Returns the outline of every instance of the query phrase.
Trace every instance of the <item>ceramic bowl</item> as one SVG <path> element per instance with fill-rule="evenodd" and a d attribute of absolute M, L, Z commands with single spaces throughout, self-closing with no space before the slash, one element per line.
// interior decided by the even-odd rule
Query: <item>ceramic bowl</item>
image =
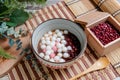
<path fill-rule="evenodd" d="M 34 53 L 36 57 L 40 62 L 41 63 L 47 66 L 48 67 L 52 68 L 57 69 L 65 68 L 71 65 L 73 65 L 73 63 L 77 61 L 82 55 L 84 52 L 86 48 L 87 41 L 86 36 L 83 30 L 80 25 L 77 24 L 72 21 L 65 19 L 52 19 L 48 20 L 39 25 L 34 31 L 32 35 L 31 41 L 31 45 Z M 63 29 L 67 30 L 73 34 L 77 37 L 81 45 L 81 50 L 79 54 L 74 58 L 66 62 L 59 63 L 55 62 L 51 62 L 46 60 L 42 58 L 37 54 L 39 54 L 38 49 L 38 45 L 40 40 L 43 35 L 49 31 L 55 30 L 56 29 L 60 29 L 65 30 Z"/>

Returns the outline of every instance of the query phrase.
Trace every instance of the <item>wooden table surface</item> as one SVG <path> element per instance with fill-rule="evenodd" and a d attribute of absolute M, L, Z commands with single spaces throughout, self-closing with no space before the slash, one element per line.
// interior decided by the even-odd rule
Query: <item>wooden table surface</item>
<path fill-rule="evenodd" d="M 59 1 L 62 1 L 60 0 L 53 0 L 55 1 L 51 0 L 48 0 L 46 5 L 48 5 L 48 6 L 55 3 Z M 0 80 L 9 80 L 8 76 L 6 74 L 4 77 L 0 78 Z M 120 0 L 118 0 L 119 1 L 120 3 Z"/>
<path fill-rule="evenodd" d="M 49 6 L 58 2 L 62 0 L 47 0 L 46 5 L 44 6 Z M 9 79 L 8 75 L 4 75 L 6 76 L 0 78 L 0 80 L 9 80 Z"/>

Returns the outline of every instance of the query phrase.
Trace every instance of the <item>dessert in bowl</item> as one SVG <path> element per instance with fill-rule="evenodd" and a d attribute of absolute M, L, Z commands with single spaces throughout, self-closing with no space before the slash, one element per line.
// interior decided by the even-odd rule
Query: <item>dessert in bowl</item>
<path fill-rule="evenodd" d="M 73 22 L 69 20 L 65 19 L 51 19 L 41 24 L 37 27 L 33 33 L 31 42 L 33 51 L 35 55 L 40 62 L 48 67 L 56 69 L 65 68 L 71 65 L 75 62 L 81 57 L 84 52 L 86 48 L 87 41 L 86 36 L 83 30 L 80 26 Z"/>

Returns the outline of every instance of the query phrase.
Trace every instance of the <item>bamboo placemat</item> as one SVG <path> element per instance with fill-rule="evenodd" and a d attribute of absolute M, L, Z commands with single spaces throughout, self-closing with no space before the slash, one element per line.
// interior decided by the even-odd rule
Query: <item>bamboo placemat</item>
<path fill-rule="evenodd" d="M 93 0 L 64 0 L 66 4 L 73 13 L 74 14 L 76 18 L 88 12 L 90 12 L 96 10 L 96 5 L 91 1 Z"/>
<path fill-rule="evenodd" d="M 73 66 L 71 66 L 65 69 L 60 69 L 56 70 L 48 68 L 47 67 L 43 65 L 38 62 L 36 62 L 38 66 L 37 68 L 33 67 L 34 62 L 36 58 L 34 57 L 32 53 L 28 55 L 32 55 L 33 56 L 32 58 L 34 59 L 26 60 L 26 57 L 28 57 L 28 56 L 24 57 L 22 61 L 9 72 L 9 74 L 10 80 L 67 80 L 73 76 L 74 76 L 79 73 L 83 71 L 92 65 L 97 59 L 94 55 L 90 53 L 89 49 L 87 48 L 84 55 L 79 60 L 77 63 L 73 64 Z M 78 79 L 81 80 L 112 80 L 120 75 L 116 72 L 112 66 L 111 64 L 110 66 L 109 66 L 105 69 L 93 72 L 86 75 Z"/>
<path fill-rule="evenodd" d="M 76 18 L 77 18 L 85 14 L 89 14 L 91 12 L 98 10 L 100 11 L 101 10 L 104 12 L 106 12 L 110 14 L 118 21 L 119 21 L 120 24 L 120 3 L 118 2 L 116 1 L 118 0 L 64 0 L 68 7 L 74 15 Z M 106 54 L 106 56 L 110 61 L 112 64 L 113 65 L 117 65 L 115 64 L 120 63 L 120 48 L 110 53 Z M 119 73 L 120 75 L 120 67 L 116 69 Z M 80 8 L 75 8 L 78 7 Z M 93 17 L 94 19 L 94 16 Z"/>
<path fill-rule="evenodd" d="M 74 76 L 79 73 L 83 71 L 92 65 L 98 58 L 95 56 L 90 48 L 91 47 L 87 47 L 87 48 L 84 54 L 76 63 L 69 67 L 65 69 L 60 69 L 56 70 L 48 68 L 47 67 L 43 65 L 38 62 L 37 63 L 38 67 L 37 70 L 37 72 L 35 67 L 33 67 L 35 58 L 32 52 L 30 53 L 32 54 L 27 55 L 13 68 L 8 74 L 11 80 L 67 80 L 73 76 Z M 31 29 L 31 35 L 32 33 L 34 28 L 36 27 L 41 23 L 49 19 L 58 18 L 63 18 L 71 20 L 74 20 L 75 17 L 68 8 L 64 2 L 60 2 L 58 3 L 53 5 L 39 10 L 36 14 L 32 15 L 35 16 L 31 19 L 27 21 L 26 21 L 25 25 L 27 26 L 30 31 Z M 105 69 L 98 71 L 93 72 L 86 75 L 80 78 L 79 80 L 112 80 L 117 77 L 119 76 L 119 75 L 114 68 L 110 65 Z M 32 55 L 32 60 L 26 60 L 26 57 L 30 56 L 28 55 Z"/>
<path fill-rule="evenodd" d="M 93 11 L 97 8 L 98 10 L 98 7 L 100 11 L 101 9 L 101 11 L 110 13 L 114 18 L 115 16 L 116 21 L 117 19 L 119 23 L 120 21 L 120 3 L 116 0 L 64 0 L 67 5 L 76 17 L 78 17 L 88 12 Z"/>
<path fill-rule="evenodd" d="M 93 0 L 102 11 L 110 13 L 113 17 L 116 17 L 114 18 L 120 22 L 120 3 L 116 0 Z"/>
<path fill-rule="evenodd" d="M 105 55 L 109 60 L 113 66 L 118 65 L 116 64 L 120 64 L 120 48 L 117 49 Z M 120 75 L 120 67 L 115 69 L 117 70 L 117 71 Z"/>

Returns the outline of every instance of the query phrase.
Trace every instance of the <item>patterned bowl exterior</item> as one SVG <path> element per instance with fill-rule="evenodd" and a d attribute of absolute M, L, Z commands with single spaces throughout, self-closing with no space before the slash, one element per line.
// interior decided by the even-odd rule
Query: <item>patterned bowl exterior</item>
<path fill-rule="evenodd" d="M 33 33 L 31 41 L 32 48 L 35 55 L 40 62 L 41 63 L 51 68 L 58 69 L 65 68 L 71 65 L 79 59 L 84 52 L 86 48 L 87 42 L 86 36 L 83 30 L 80 26 L 73 22 L 69 20 L 65 19 L 50 19 L 43 23 L 38 26 Z M 69 61 L 62 63 L 57 63 L 48 61 L 42 58 L 38 55 L 38 47 L 37 49 L 39 41 L 43 35 L 49 31 L 54 30 L 56 29 L 64 29 L 69 31 L 76 36 L 81 44 L 81 51 L 78 56 L 77 56 L 70 61 Z"/>

